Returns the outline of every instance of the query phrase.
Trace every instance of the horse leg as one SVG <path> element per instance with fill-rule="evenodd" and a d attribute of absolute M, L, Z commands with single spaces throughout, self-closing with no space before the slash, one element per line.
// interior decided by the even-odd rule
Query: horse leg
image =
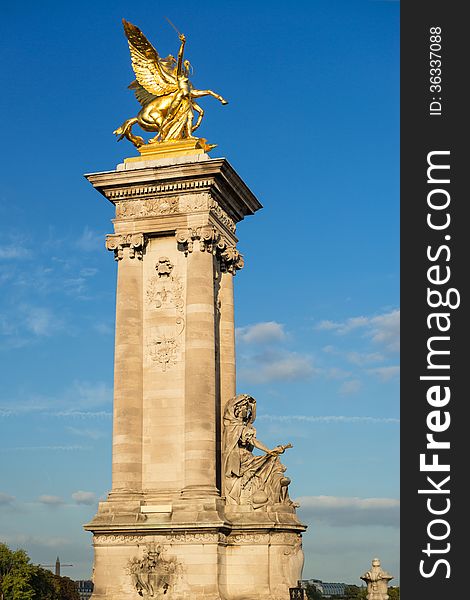
<path fill-rule="evenodd" d="M 162 111 L 151 106 L 147 106 L 142 109 L 138 116 L 138 122 L 141 127 L 146 131 L 153 132 L 157 132 L 156 136 L 148 140 L 148 143 L 155 142 L 159 141 L 159 138 L 161 134 L 161 130 L 163 122 L 163 115 Z"/>
<path fill-rule="evenodd" d="M 197 103 L 193 102 L 192 105 L 195 111 L 198 112 L 198 117 L 195 124 L 191 129 L 190 135 L 191 137 L 191 133 L 195 131 L 200 125 L 202 121 L 204 115 L 204 111 Z"/>
<path fill-rule="evenodd" d="M 132 126 L 138 122 L 138 118 L 131 118 L 124 122 L 123 125 L 113 132 L 114 134 L 119 135 L 118 141 L 122 140 L 125 137 L 130 141 L 137 147 L 138 147 L 144 144 L 144 139 L 139 136 L 135 136 L 132 132 Z"/>
<path fill-rule="evenodd" d="M 112 134 L 119 135 L 118 141 L 121 141 L 124 137 L 128 137 L 126 135 L 132 125 L 136 123 L 137 119 L 136 118 L 132 118 L 125 121 L 119 128 L 112 132 L 114 133 Z"/>

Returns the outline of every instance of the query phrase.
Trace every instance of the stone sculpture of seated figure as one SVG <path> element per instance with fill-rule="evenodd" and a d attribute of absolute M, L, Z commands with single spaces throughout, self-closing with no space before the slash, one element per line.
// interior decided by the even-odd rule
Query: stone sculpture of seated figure
<path fill-rule="evenodd" d="M 223 420 L 224 425 L 223 436 L 223 469 L 225 493 L 227 504 L 238 505 L 250 505 L 254 508 L 281 503 L 291 506 L 295 506 L 288 496 L 288 486 L 291 480 L 285 476 L 286 467 L 280 462 L 279 456 L 292 444 L 280 445 L 270 449 L 257 439 L 253 423 L 256 417 L 256 400 L 247 394 L 239 394 L 226 403 Z M 252 453 L 255 447 L 265 453 L 259 457 Z"/>

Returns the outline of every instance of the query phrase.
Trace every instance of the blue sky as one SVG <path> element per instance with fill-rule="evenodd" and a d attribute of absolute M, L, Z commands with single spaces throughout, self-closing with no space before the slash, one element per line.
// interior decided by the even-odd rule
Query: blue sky
<path fill-rule="evenodd" d="M 399 468 L 399 191 L 399 2 L 356 0 L 317 0 L 287 4 L 274 2 L 191 2 L 134 4 L 117 0 L 73 3 L 27 1 L 3 8 L 2 179 L 0 194 L 0 366 L 0 538 L 14 547 L 23 546 L 37 563 L 53 563 L 57 554 L 75 567 L 63 571 L 75 579 L 91 576 L 91 536 L 80 527 L 94 515 L 97 499 L 106 495 L 110 481 L 115 262 L 102 241 L 111 230 L 112 206 L 91 187 L 81 174 L 112 169 L 135 151 L 128 142 L 116 142 L 111 132 L 139 109 L 127 85 L 134 79 L 121 23 L 122 16 L 139 26 L 163 55 L 177 52 L 178 39 L 163 17 L 168 16 L 188 38 L 186 54 L 194 66 L 194 87 L 214 89 L 230 101 L 225 107 L 209 97 L 200 101 L 207 114 L 199 133 L 217 146 L 210 156 L 227 158 L 265 207 L 237 227 L 246 267 L 236 277 L 238 389 L 258 398 L 257 432 L 266 445 L 293 442 L 284 459 L 292 480 L 290 496 L 301 499 L 300 516 L 310 525 L 304 539 L 305 577 L 356 583 L 377 554 L 386 569 L 399 577 L 398 556 Z"/>

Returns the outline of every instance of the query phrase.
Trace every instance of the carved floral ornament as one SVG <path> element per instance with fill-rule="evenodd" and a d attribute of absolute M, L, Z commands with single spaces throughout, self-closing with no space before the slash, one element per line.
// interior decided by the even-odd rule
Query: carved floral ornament
<path fill-rule="evenodd" d="M 219 232 L 213 226 L 204 226 L 196 228 L 190 228 L 176 231 L 176 238 L 179 249 L 183 251 L 186 256 L 194 250 L 195 244 L 199 245 L 199 250 L 202 252 L 206 251 L 215 255 L 219 259 L 222 272 L 228 272 L 233 275 L 244 266 L 244 259 L 235 246 L 229 244 Z"/>
<path fill-rule="evenodd" d="M 168 277 L 171 273 L 174 266 L 168 257 L 160 257 L 157 262 L 155 268 L 159 277 Z"/>
<path fill-rule="evenodd" d="M 148 355 L 157 365 L 164 372 L 176 364 L 180 357 L 181 343 L 180 338 L 186 325 L 183 318 L 184 310 L 184 292 L 182 280 L 174 271 L 174 266 L 168 257 L 162 256 L 157 259 L 155 267 L 157 275 L 153 276 L 149 281 L 146 294 L 148 304 L 155 310 L 164 310 L 173 314 L 174 322 L 173 326 L 157 327 L 150 336 L 147 346 Z"/>
<path fill-rule="evenodd" d="M 117 219 L 130 219 L 169 215 L 179 213 L 190 213 L 209 210 L 219 221 L 234 234 L 236 230 L 236 223 L 219 204 L 216 200 L 212 199 L 208 193 L 201 192 L 195 193 L 188 193 L 178 196 L 168 196 L 144 198 L 148 194 L 155 193 L 156 187 L 130 188 L 125 195 L 123 190 L 110 192 L 107 196 L 115 203 Z M 209 186 L 211 182 L 203 182 Z"/>
<path fill-rule="evenodd" d="M 140 536 L 129 534 L 120 534 L 116 535 L 104 534 L 94 534 L 94 545 L 115 545 L 148 546 L 156 543 L 165 545 L 182 544 L 202 544 L 227 543 L 227 537 L 224 533 L 200 532 L 187 532 L 183 531 L 179 533 L 173 533 L 154 536 Z"/>

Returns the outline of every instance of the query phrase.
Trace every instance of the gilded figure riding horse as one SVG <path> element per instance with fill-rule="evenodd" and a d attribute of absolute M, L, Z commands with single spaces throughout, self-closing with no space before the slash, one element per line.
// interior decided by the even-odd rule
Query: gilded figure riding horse
<path fill-rule="evenodd" d="M 191 66 L 188 60 L 183 59 L 186 37 L 179 33 L 180 45 L 177 60 L 171 55 L 162 59 L 158 53 L 139 28 L 123 19 L 124 29 L 128 41 L 131 57 L 132 65 L 136 78 L 129 86 L 134 92 L 142 108 L 136 117 L 127 120 L 113 133 L 119 136 L 118 141 L 126 137 L 137 147 L 141 146 L 146 142 L 143 138 L 132 133 L 132 126 L 137 123 L 144 131 L 157 133 L 148 143 L 194 138 L 193 133 L 201 123 L 204 113 L 203 109 L 196 103 L 195 99 L 210 95 L 224 104 L 228 104 L 224 98 L 211 90 L 195 90 L 189 80 Z M 198 112 L 198 118 L 193 125 L 194 111 Z"/>

